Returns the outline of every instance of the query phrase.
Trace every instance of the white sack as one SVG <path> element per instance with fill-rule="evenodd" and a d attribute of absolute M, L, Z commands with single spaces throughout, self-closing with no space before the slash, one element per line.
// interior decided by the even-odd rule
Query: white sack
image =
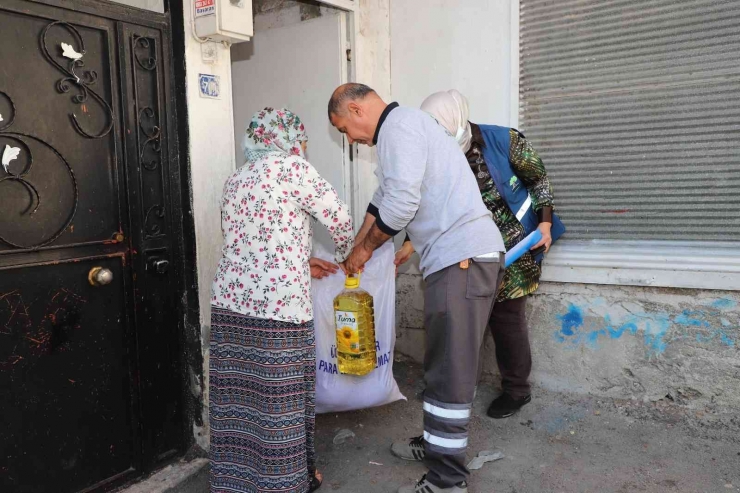
<path fill-rule="evenodd" d="M 377 364 L 376 369 L 362 377 L 340 374 L 337 367 L 336 350 L 336 333 L 333 300 L 344 288 L 345 277 L 342 271 L 321 280 L 312 280 L 312 292 L 316 338 L 317 366 L 316 389 L 316 412 L 321 413 L 348 411 L 384 405 L 405 398 L 401 393 L 393 376 L 393 354 L 395 342 L 395 272 L 393 243 L 389 242 L 376 250 L 362 273 L 360 287 L 372 295 L 374 300 Z M 333 254 L 320 245 L 315 245 L 314 256 L 334 262 Z"/>

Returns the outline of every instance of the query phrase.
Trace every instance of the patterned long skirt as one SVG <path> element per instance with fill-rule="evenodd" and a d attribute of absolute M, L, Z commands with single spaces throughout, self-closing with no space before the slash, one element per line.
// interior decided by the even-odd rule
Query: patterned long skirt
<path fill-rule="evenodd" d="M 253 318 L 212 306 L 210 350 L 210 430 L 211 493 L 306 493 L 309 489 L 309 471 L 313 472 L 315 467 L 314 433 L 315 429 L 315 344 L 313 322 L 298 325 L 286 322 Z"/>

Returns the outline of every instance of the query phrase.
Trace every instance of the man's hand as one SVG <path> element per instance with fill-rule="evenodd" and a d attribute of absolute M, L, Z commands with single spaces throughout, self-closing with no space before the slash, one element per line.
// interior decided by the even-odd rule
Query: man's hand
<path fill-rule="evenodd" d="M 398 272 L 398 267 L 403 264 L 407 262 L 415 250 L 410 240 L 403 243 L 402 248 L 397 251 L 395 255 L 394 263 L 396 266 L 396 275 Z"/>
<path fill-rule="evenodd" d="M 353 249 L 349 256 L 341 265 L 342 269 L 347 276 L 359 272 L 363 269 L 366 262 L 372 257 L 372 253 L 379 247 L 391 238 L 391 236 L 381 231 L 378 227 L 374 217 L 370 214 L 366 214 L 366 224 L 363 226 L 363 230 L 358 235 L 361 241 L 356 241 Z M 362 236 L 365 229 L 365 225 L 367 226 L 364 236 Z"/>
<path fill-rule="evenodd" d="M 546 253 L 548 252 L 552 243 L 551 231 L 552 223 L 547 222 L 543 222 L 539 224 L 538 229 L 542 235 L 542 239 L 538 243 L 534 245 L 531 249 L 532 250 L 536 249 L 544 245 L 546 247 L 545 252 Z"/>
<path fill-rule="evenodd" d="M 322 279 L 338 271 L 339 268 L 340 267 L 328 261 L 313 257 L 309 259 L 310 273 L 311 271 L 311 277 L 315 279 Z"/>
<path fill-rule="evenodd" d="M 366 248 L 362 242 L 354 247 L 348 258 L 341 264 L 342 269 L 347 276 L 359 272 L 363 269 L 365 264 L 372 256 L 372 251 Z"/>

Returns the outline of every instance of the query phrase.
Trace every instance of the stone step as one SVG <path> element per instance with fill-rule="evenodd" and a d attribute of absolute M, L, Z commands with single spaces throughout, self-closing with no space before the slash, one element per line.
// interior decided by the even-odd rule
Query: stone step
<path fill-rule="evenodd" d="M 137 483 L 124 488 L 116 493 L 207 493 L 209 489 L 209 460 L 204 458 L 200 458 L 187 462 L 182 461 L 170 465 L 155 473 L 151 476 Z"/>

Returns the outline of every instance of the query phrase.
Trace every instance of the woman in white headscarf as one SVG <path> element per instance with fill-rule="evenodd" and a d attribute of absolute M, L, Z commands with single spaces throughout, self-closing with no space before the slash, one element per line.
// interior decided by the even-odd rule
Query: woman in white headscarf
<path fill-rule="evenodd" d="M 478 183 L 484 204 L 490 210 L 509 250 L 537 228 L 542 235 L 542 240 L 507 269 L 489 322 L 495 342 L 497 361 L 502 377 L 503 394 L 491 403 L 487 413 L 494 418 L 503 418 L 511 415 L 531 400 L 528 378 L 531 370 L 531 356 L 525 312 L 527 297 L 538 288 L 541 273 L 540 264 L 543 254 L 537 250 L 548 251 L 552 242 L 564 232 L 564 227 L 553 211 L 553 192 L 542 161 L 531 145 L 520 132 L 512 128 L 489 125 L 479 125 L 469 122 L 469 108 L 467 99 L 457 90 L 434 93 L 421 104 L 421 109 L 429 113 L 454 137 L 465 154 Z M 406 241 L 396 257 L 396 265 L 404 263 L 414 251 L 410 241 Z"/>
<path fill-rule="evenodd" d="M 353 228 L 348 207 L 339 198 L 335 190 L 305 159 L 307 137 L 301 120 L 289 110 L 266 108 L 254 115 L 244 137 L 245 165 L 232 174 L 225 186 L 221 206 L 222 229 L 224 237 L 222 255 L 212 287 L 210 358 L 211 493 L 263 493 L 279 491 L 283 493 L 307 493 L 320 487 L 321 479 L 315 468 L 314 434 L 315 426 L 315 350 L 310 277 L 320 278 L 337 271 L 338 265 L 311 257 L 312 217 L 327 227 L 336 247 L 336 263 L 346 260 L 353 243 Z"/>
<path fill-rule="evenodd" d="M 421 109 L 432 115 L 447 131 L 451 135 L 456 139 L 463 152 L 467 152 L 470 148 L 472 137 L 472 128 L 469 120 L 469 106 L 467 98 L 458 91 L 454 89 L 444 92 L 438 92 L 431 95 L 422 103 Z"/>

